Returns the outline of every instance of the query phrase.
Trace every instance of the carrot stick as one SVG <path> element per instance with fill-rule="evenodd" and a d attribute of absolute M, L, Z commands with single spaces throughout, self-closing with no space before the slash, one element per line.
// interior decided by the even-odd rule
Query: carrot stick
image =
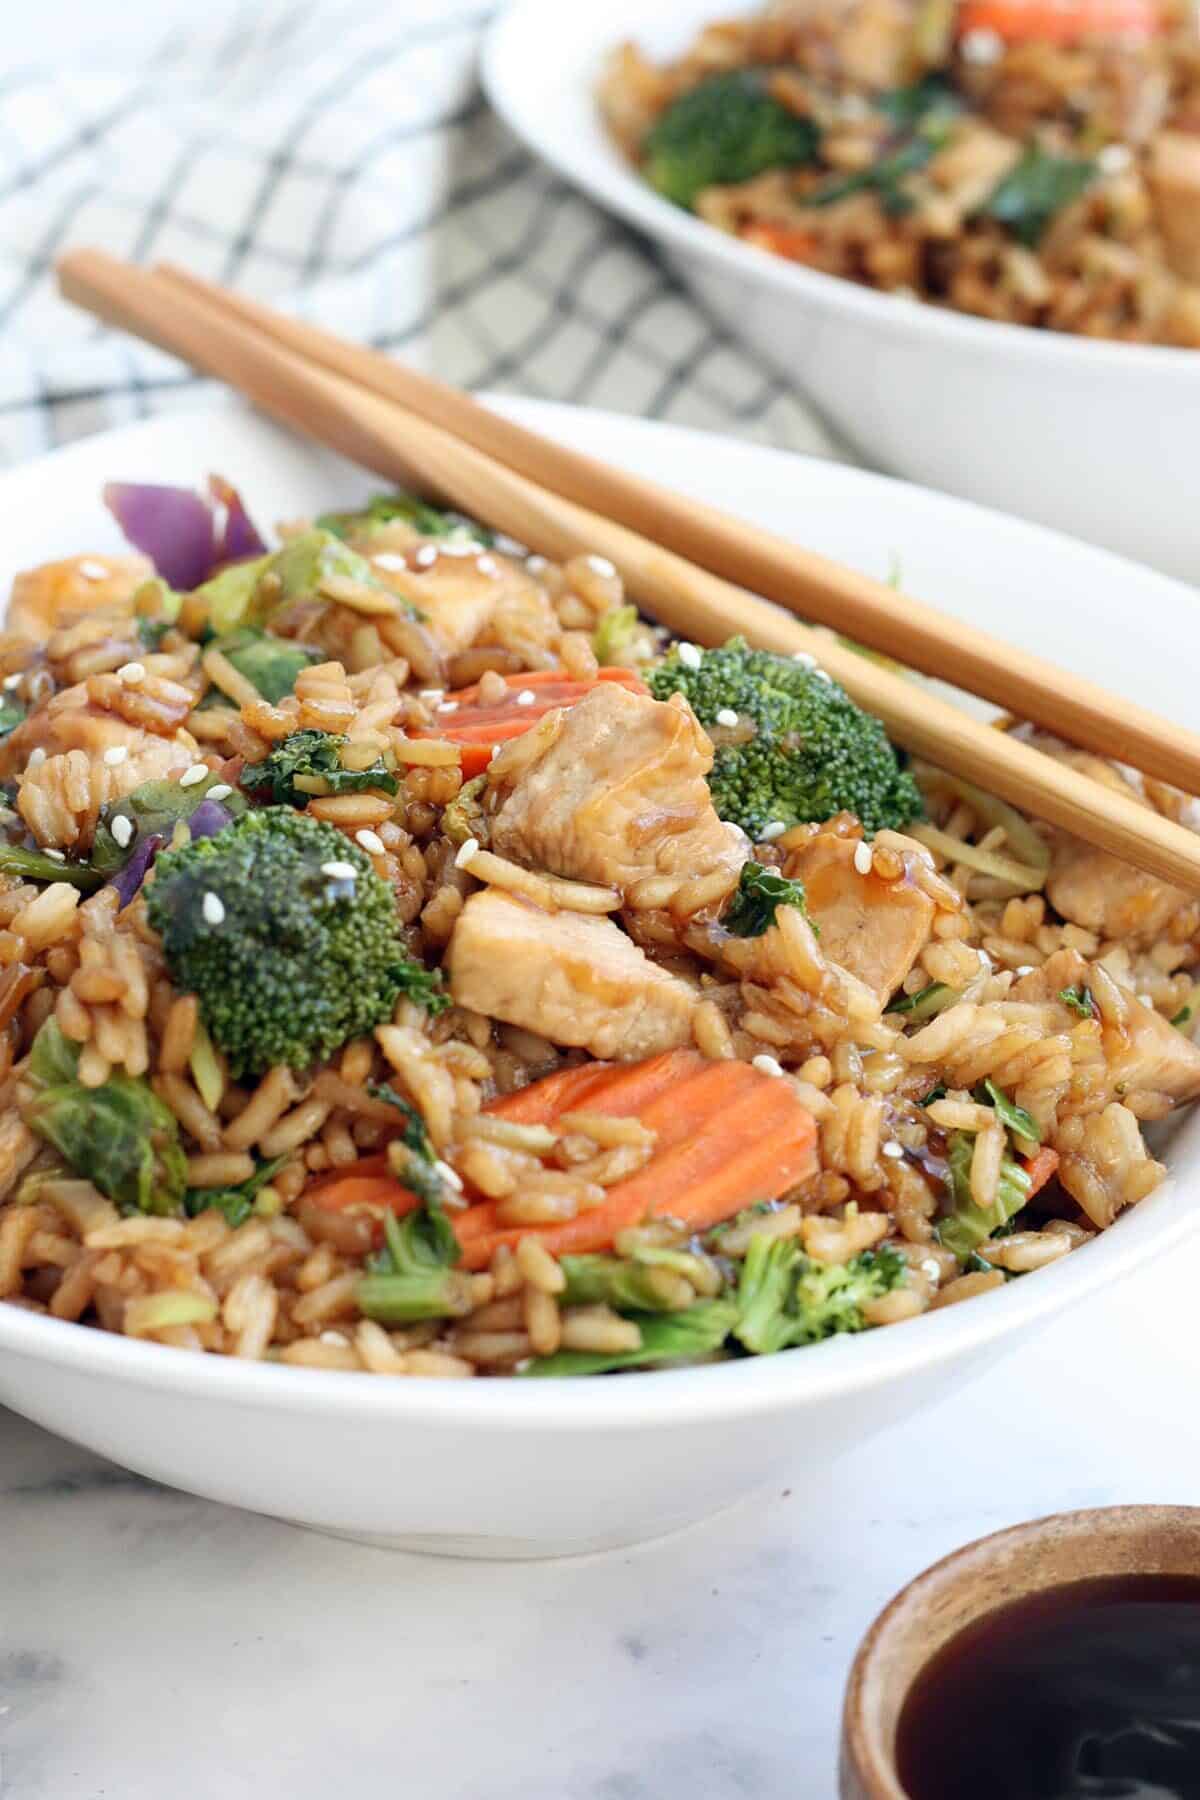
<path fill-rule="evenodd" d="M 961 0 L 956 17 L 956 34 L 960 39 L 969 33 L 981 31 L 992 33 L 1009 45 L 1040 42 L 1064 46 L 1086 39 L 1148 40 L 1159 34 L 1165 22 L 1157 0 Z"/>
<path fill-rule="evenodd" d="M 514 1094 L 494 1102 L 485 1109 L 489 1114 L 515 1122 L 545 1124 L 564 1114 L 579 1109 L 585 1098 L 591 1108 L 617 1117 L 638 1113 L 665 1089 L 682 1082 L 710 1065 L 695 1050 L 675 1050 L 639 1063 L 621 1064 L 592 1062 L 545 1077 Z"/>
<path fill-rule="evenodd" d="M 495 746 L 521 735 L 553 709 L 572 706 L 601 682 L 614 682 L 636 693 L 646 693 L 644 685 L 634 671 L 620 667 L 603 667 L 593 677 L 576 681 L 560 669 L 533 671 L 504 677 L 510 692 L 507 698 L 493 702 L 480 703 L 478 684 L 448 694 L 442 705 L 455 710 L 440 713 L 436 724 L 411 729 L 413 737 L 435 737 L 462 744 L 461 770 L 468 778 L 485 770 Z M 532 701 L 519 705 L 517 695 L 528 692 L 534 696 Z"/>
<path fill-rule="evenodd" d="M 816 1125 L 789 1085 L 737 1061 L 706 1063 L 692 1053 L 682 1053 L 691 1063 L 690 1073 L 659 1089 L 646 1105 L 637 1105 L 627 1085 L 623 1094 L 592 1090 L 587 1097 L 588 1110 L 635 1115 L 658 1133 L 654 1157 L 635 1175 L 611 1188 L 602 1204 L 562 1224 L 532 1228 L 553 1255 L 609 1248 L 620 1230 L 649 1217 L 676 1216 L 698 1232 L 730 1216 L 742 1205 L 777 1196 L 813 1171 L 816 1165 Z M 462 1215 L 455 1223 L 467 1269 L 484 1267 L 500 1244 L 515 1245 L 531 1228 L 507 1228 L 498 1220 L 496 1202 L 485 1202 Z M 655 1086 L 666 1058 L 658 1058 Z M 644 1074 L 652 1065 L 634 1065 Z"/>
<path fill-rule="evenodd" d="M 1023 1160 L 1023 1166 L 1030 1179 L 1030 1187 L 1026 1197 L 1031 1198 L 1043 1188 L 1056 1173 L 1060 1160 L 1059 1152 L 1043 1145 L 1033 1156 Z"/>

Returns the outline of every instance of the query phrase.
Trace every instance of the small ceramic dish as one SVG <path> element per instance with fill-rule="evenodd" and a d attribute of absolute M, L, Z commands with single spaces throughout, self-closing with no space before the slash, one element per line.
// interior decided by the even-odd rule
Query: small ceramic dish
<path fill-rule="evenodd" d="M 905 1702 L 920 1674 L 951 1639 L 1003 1606 L 1078 1581 L 1135 1575 L 1195 1576 L 1200 1566 L 1200 1507 L 1133 1505 L 1060 1514 L 1023 1524 L 974 1542 L 929 1568 L 902 1590 L 873 1624 L 858 1652 L 849 1678 L 843 1716 L 839 1784 L 840 1800 L 910 1800 L 896 1770 L 897 1729 Z"/>

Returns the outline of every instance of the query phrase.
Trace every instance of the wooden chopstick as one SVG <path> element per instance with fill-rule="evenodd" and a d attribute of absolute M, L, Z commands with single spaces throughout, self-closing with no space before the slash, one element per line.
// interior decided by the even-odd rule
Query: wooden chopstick
<path fill-rule="evenodd" d="M 497 414 L 465 394 L 388 357 L 223 289 L 170 264 L 158 271 L 176 287 L 216 304 L 317 365 L 393 401 L 542 486 L 647 536 L 704 568 L 779 603 L 807 620 L 823 625 L 1059 734 L 1075 745 L 1114 757 L 1191 794 L 1200 794 L 1200 736 L 1033 654 L 770 532 L 560 444 Z"/>
<path fill-rule="evenodd" d="M 1200 892 L 1200 837 L 1006 734 L 996 731 L 918 686 L 802 625 L 769 602 L 702 569 L 628 528 L 561 498 L 387 400 L 304 360 L 297 352 L 205 296 L 93 252 L 75 252 L 61 270 L 63 292 L 99 315 L 169 349 L 197 367 L 227 380 L 266 412 L 391 480 L 418 481 L 441 497 L 558 560 L 587 550 L 609 556 L 632 591 L 673 631 L 710 645 L 737 631 L 769 650 L 812 653 L 907 748 L 986 787 L 1009 802 L 1192 892 Z"/>

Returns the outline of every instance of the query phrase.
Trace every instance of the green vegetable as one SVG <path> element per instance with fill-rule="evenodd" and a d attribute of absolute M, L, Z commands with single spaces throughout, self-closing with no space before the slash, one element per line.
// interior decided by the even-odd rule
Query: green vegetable
<path fill-rule="evenodd" d="M 188 821 L 213 786 L 228 787 L 216 772 L 207 772 L 204 779 L 185 787 L 177 780 L 150 780 L 113 803 L 102 808 L 94 840 L 90 866 L 93 873 L 102 878 L 111 877 L 127 863 L 142 838 L 159 834 L 169 843 L 177 823 Z M 235 789 L 222 795 L 220 803 L 233 818 L 246 812 L 246 800 Z M 134 833 L 123 847 L 113 833 L 113 825 L 117 819 L 129 820 Z"/>
<path fill-rule="evenodd" d="M 944 1083 L 938 1083 L 917 1101 L 920 1106 L 927 1107 L 935 1101 L 946 1096 L 948 1089 Z"/>
<path fill-rule="evenodd" d="M 371 1272 L 359 1281 L 356 1292 L 359 1307 L 363 1315 L 389 1325 L 401 1325 L 428 1318 L 464 1316 L 474 1306 L 472 1278 L 454 1268 L 460 1253 L 455 1233 L 440 1204 L 428 1203 L 410 1213 L 402 1222 L 389 1213 L 384 1217 L 385 1249 L 373 1260 Z"/>
<path fill-rule="evenodd" d="M 379 579 L 367 560 L 329 531 L 314 528 L 293 537 L 276 552 L 225 568 L 196 591 L 206 605 L 211 632 L 219 639 L 243 626 L 265 627 L 282 608 L 297 601 L 320 598 L 322 584 L 331 577 L 344 578 L 391 595 L 391 591 Z"/>
<path fill-rule="evenodd" d="M 234 1079 L 283 1063 L 298 1069 L 327 1058 L 348 1039 L 365 1034 L 390 1016 L 400 995 L 406 995 L 434 1012 L 449 1004 L 438 977 L 407 955 L 391 888 L 374 871 L 366 855 L 331 826 L 288 807 L 273 806 L 244 815 L 218 835 L 160 855 L 147 900 L 148 922 L 161 937 L 169 971 L 178 989 L 198 995 L 202 1018 L 216 1045 L 226 1053 Z"/>
<path fill-rule="evenodd" d="M 678 205 L 691 209 L 705 187 L 745 182 L 767 170 L 810 164 L 815 158 L 820 136 L 814 121 L 796 115 L 769 93 L 765 74 L 749 69 L 712 74 L 668 106 L 648 133 L 642 149 L 643 173 L 651 186 Z"/>
<path fill-rule="evenodd" d="M 975 1139 L 971 1134 L 956 1132 L 951 1135 L 947 1148 L 947 1198 L 949 1211 L 936 1228 L 938 1240 L 964 1263 L 978 1245 L 1014 1218 L 1024 1205 L 1031 1185 L 1029 1173 L 1009 1154 L 1003 1160 L 994 1204 L 988 1208 L 978 1206 L 971 1195 L 970 1174 Z"/>
<path fill-rule="evenodd" d="M 1194 1008 L 1190 1005 L 1184 1005 L 1172 1018 L 1170 1022 L 1175 1027 L 1182 1028 L 1192 1020 Z"/>
<path fill-rule="evenodd" d="M 904 1284 L 908 1267 L 900 1255 L 888 1247 L 864 1252 L 842 1264 L 823 1265 L 807 1257 L 795 1238 L 781 1239 L 758 1235 L 751 1238 L 741 1270 L 738 1292 L 739 1317 L 733 1332 L 745 1348 L 757 1354 L 770 1354 L 792 1346 L 808 1345 L 836 1335 L 867 1329 L 863 1305 Z"/>
<path fill-rule="evenodd" d="M 483 811 L 481 802 L 488 785 L 486 772 L 465 783 L 454 798 L 445 806 L 442 816 L 442 830 L 452 843 L 460 845 L 472 838 L 485 847 L 490 837 L 489 821 Z"/>
<path fill-rule="evenodd" d="M 184 1197 L 184 1211 L 191 1217 L 198 1217 L 208 1210 L 219 1211 L 230 1227 L 236 1229 L 252 1215 L 257 1196 L 289 1158 L 287 1153 L 261 1164 L 247 1180 L 233 1188 L 201 1189 L 188 1189 Z"/>
<path fill-rule="evenodd" d="M 612 608 L 602 616 L 593 634 L 593 650 L 600 666 L 609 666 L 620 663 L 637 637 L 640 626 L 639 614 L 635 604 Z"/>
<path fill-rule="evenodd" d="M 865 168 L 832 180 L 805 195 L 802 202 L 804 206 L 823 208 L 859 192 L 868 191 L 877 192 L 884 211 L 894 217 L 910 211 L 915 203 L 902 184 L 906 178 L 924 168 L 944 143 L 945 129 L 935 121 L 906 142 Z"/>
<path fill-rule="evenodd" d="M 805 889 L 802 881 L 788 879 L 752 860 L 743 864 L 738 886 L 721 921 L 726 930 L 737 936 L 747 938 L 762 936 L 774 923 L 777 909 L 781 904 L 795 907 L 808 919 Z"/>
<path fill-rule="evenodd" d="M 960 996 L 959 991 L 945 984 L 933 982 L 912 995 L 907 995 L 889 1005 L 887 1012 L 892 1015 L 906 1015 L 909 1022 L 916 1023 L 932 1019 L 957 1001 Z"/>
<path fill-rule="evenodd" d="M 661 1268 L 652 1263 L 600 1253 L 562 1256 L 559 1260 L 567 1285 L 561 1297 L 566 1305 L 605 1304 L 620 1312 L 637 1311 L 662 1312 L 672 1311 L 671 1296 L 679 1291 L 679 1283 L 669 1279 L 664 1281 Z"/>
<path fill-rule="evenodd" d="M 24 1111 L 25 1123 L 57 1150 L 67 1163 L 126 1211 L 169 1216 L 178 1213 L 186 1180 L 186 1161 L 175 1116 L 142 1079 L 113 1074 L 101 1087 L 87 1088 L 75 1078 L 79 1051 L 66 1040 L 53 1018 L 42 1025 L 31 1056 L 29 1073 L 39 1090 Z"/>
<path fill-rule="evenodd" d="M 0 741 L 11 734 L 24 720 L 26 716 L 25 708 L 9 693 L 2 693 L 0 697 Z"/>
<path fill-rule="evenodd" d="M 935 71 L 906 86 L 884 92 L 875 98 L 874 104 L 891 122 L 898 131 L 913 130 L 932 115 L 952 117 L 961 111 L 961 102 L 943 74 Z"/>
<path fill-rule="evenodd" d="M 268 703 L 275 704 L 293 692 L 298 674 L 322 657 L 322 652 L 293 640 L 282 638 L 256 628 L 245 626 L 214 640 L 209 647 L 220 651 L 240 674 L 251 683 Z"/>
<path fill-rule="evenodd" d="M 526 1377 L 567 1378 L 711 1358 L 720 1351 L 737 1318 L 735 1302 L 710 1298 L 679 1312 L 666 1314 L 641 1313 L 630 1315 L 641 1331 L 642 1343 L 640 1349 L 612 1352 L 560 1351 L 551 1356 L 536 1359 L 518 1373 Z"/>
<path fill-rule="evenodd" d="M 910 775 L 901 769 L 881 723 L 858 707 L 842 688 L 793 659 L 751 649 L 736 637 L 720 649 L 704 651 L 698 669 L 686 666 L 675 651 L 646 676 L 653 695 L 661 701 L 676 691 L 685 695 L 703 725 L 715 727 L 718 713 L 730 708 L 755 734 L 746 742 L 718 745 L 708 780 L 717 813 L 757 837 L 768 824 L 826 820 L 844 809 L 857 814 L 869 836 L 881 828 L 902 826 L 923 813 L 920 794 Z"/>
<path fill-rule="evenodd" d="M 437 508 L 409 494 L 398 492 L 374 495 L 362 511 L 333 512 L 321 515 L 315 522 L 318 527 L 345 541 L 361 541 L 397 519 L 410 526 L 413 531 L 426 538 L 468 540 L 487 548 L 495 542 L 495 533 L 460 513 Z"/>
<path fill-rule="evenodd" d="M 1092 994 L 1088 988 L 1082 984 L 1065 988 L 1059 992 L 1059 999 L 1070 1009 L 1085 1019 L 1095 1017 L 1097 1011 Z"/>
<path fill-rule="evenodd" d="M 389 1167 L 398 1181 L 426 1204 L 440 1206 L 444 1199 L 445 1180 L 438 1166 L 438 1160 L 421 1114 L 388 1084 L 368 1086 L 370 1095 L 395 1107 L 403 1120 L 399 1137 L 388 1144 Z"/>
<path fill-rule="evenodd" d="M 364 771 L 343 768 L 340 755 L 346 738 L 311 728 L 293 733 L 274 746 L 263 761 L 243 768 L 240 782 L 246 790 L 257 795 L 268 793 L 273 802 L 303 808 L 311 796 L 377 790 L 393 795 L 398 792 L 398 781 L 379 758 Z"/>
<path fill-rule="evenodd" d="M 1003 224 L 1027 247 L 1035 247 L 1057 214 L 1080 197 L 1098 175 L 1098 165 L 1093 161 L 1060 156 L 1034 143 L 1027 146 L 1017 164 L 1000 182 L 981 208 L 982 214 Z"/>
<path fill-rule="evenodd" d="M 23 881 L 50 882 L 66 882 L 90 893 L 103 884 L 103 876 L 88 864 L 60 861 L 39 850 L 18 845 L 0 843 L 0 874 L 9 875 Z"/>
<path fill-rule="evenodd" d="M 992 1080 L 986 1079 L 976 1091 L 976 1100 L 981 1104 L 991 1104 L 1000 1120 L 1010 1132 L 1019 1139 L 1034 1143 L 1041 1143 L 1041 1132 L 1031 1114 L 1011 1101 Z"/>
<path fill-rule="evenodd" d="M 149 653 L 157 652 L 161 647 L 163 638 L 172 628 L 174 621 L 167 618 L 137 617 L 136 628 L 141 647 Z"/>

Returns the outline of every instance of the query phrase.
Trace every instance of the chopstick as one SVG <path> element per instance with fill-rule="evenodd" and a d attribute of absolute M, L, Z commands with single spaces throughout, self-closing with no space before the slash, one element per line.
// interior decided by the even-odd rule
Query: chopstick
<path fill-rule="evenodd" d="M 74 252 L 59 266 L 63 292 L 113 324 L 129 329 L 236 387 L 263 411 L 395 482 L 416 480 L 447 500 L 559 561 L 588 550 L 610 557 L 628 586 L 670 630 L 710 645 L 737 631 L 768 650 L 810 653 L 908 749 L 966 777 L 1021 808 L 1192 892 L 1200 893 L 1200 837 L 1002 732 L 993 729 L 902 677 L 805 627 L 769 602 L 689 562 L 629 528 L 551 493 L 434 425 L 325 368 L 312 367 L 297 351 L 191 287 L 92 252 Z"/>
<path fill-rule="evenodd" d="M 486 408 L 466 394 L 383 355 L 228 291 L 167 263 L 157 272 L 179 290 L 207 300 L 322 368 L 400 405 L 553 492 L 623 524 L 709 570 L 922 672 L 983 698 L 1078 745 L 1118 759 L 1191 794 L 1200 794 L 1200 737 L 1064 668 L 768 531 L 551 440 Z"/>

